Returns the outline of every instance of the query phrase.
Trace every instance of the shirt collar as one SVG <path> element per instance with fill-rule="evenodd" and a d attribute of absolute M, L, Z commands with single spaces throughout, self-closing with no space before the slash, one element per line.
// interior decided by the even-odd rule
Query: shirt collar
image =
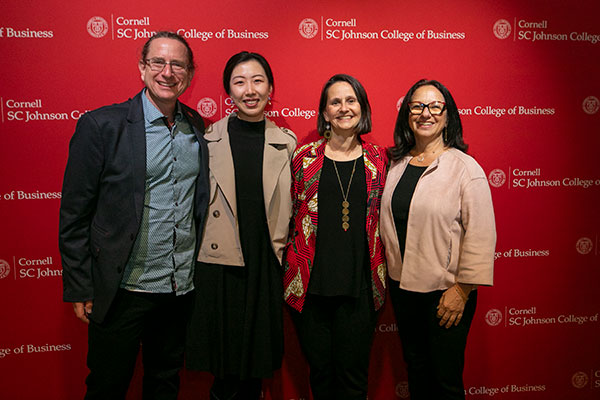
<path fill-rule="evenodd" d="M 146 122 L 151 123 L 157 122 L 156 120 L 165 118 L 161 111 L 157 109 L 155 105 L 149 100 L 146 93 L 147 89 L 145 88 L 142 94 L 142 100 L 143 110 Z M 184 116 L 181 109 L 181 103 L 177 100 L 175 111 L 175 120 L 178 121 Z"/>

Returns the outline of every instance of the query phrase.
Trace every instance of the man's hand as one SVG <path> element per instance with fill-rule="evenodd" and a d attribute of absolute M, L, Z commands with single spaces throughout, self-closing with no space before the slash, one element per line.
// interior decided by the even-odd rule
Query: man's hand
<path fill-rule="evenodd" d="M 77 302 L 73 303 L 73 308 L 76 315 L 79 319 L 88 324 L 89 324 L 89 320 L 88 316 L 91 315 L 92 311 L 93 302 L 92 300 L 88 300 L 84 302 Z"/>

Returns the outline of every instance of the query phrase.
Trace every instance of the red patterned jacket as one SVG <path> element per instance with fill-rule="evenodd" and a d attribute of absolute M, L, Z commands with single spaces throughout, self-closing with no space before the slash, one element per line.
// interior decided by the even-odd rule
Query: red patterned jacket
<path fill-rule="evenodd" d="M 293 205 L 292 225 L 284 257 L 284 300 L 297 311 L 302 311 L 314 259 L 318 221 L 318 187 L 324 159 L 326 140 L 322 139 L 303 146 L 296 150 L 292 163 L 294 179 L 291 190 Z M 373 144 L 362 141 L 368 199 L 367 204 L 366 225 L 370 262 L 372 291 L 375 309 L 379 309 L 385 303 L 386 271 L 385 252 L 380 238 L 379 223 L 380 202 L 385 182 L 387 159 L 385 150 Z"/>

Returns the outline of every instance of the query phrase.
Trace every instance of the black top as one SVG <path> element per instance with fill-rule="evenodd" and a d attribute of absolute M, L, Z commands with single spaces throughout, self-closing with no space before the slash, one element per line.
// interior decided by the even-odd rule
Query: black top
<path fill-rule="evenodd" d="M 407 224 L 410 208 L 410 204 L 418 181 L 427 168 L 428 167 L 421 167 L 408 164 L 406 169 L 398 183 L 394 191 L 392 199 L 392 211 L 397 232 L 401 254 L 403 258 L 405 248 L 407 228 Z"/>
<path fill-rule="evenodd" d="M 266 228 L 266 216 L 264 202 L 262 175 L 262 164 L 263 164 L 265 120 L 258 122 L 251 122 L 231 117 L 228 122 L 228 130 L 233 161 L 235 168 L 236 197 L 238 220 L 241 238 L 247 237 L 249 239 L 256 237 L 257 229 L 262 230 Z M 244 229 L 252 229 L 252 235 L 245 235 Z M 252 247 L 259 243 L 246 243 Z M 242 252 L 244 252 L 244 245 L 242 241 Z"/>
<path fill-rule="evenodd" d="M 334 162 L 325 156 L 318 188 L 318 224 L 316 242 L 315 256 L 309 284 L 308 293 L 326 296 L 345 296 L 358 297 L 360 290 L 367 287 L 368 271 L 368 255 L 366 233 L 366 217 L 367 201 L 365 167 L 362 155 L 356 161 L 356 165 L 348 196 L 349 208 L 349 228 L 345 232 L 342 226 L 342 208 L 343 197 L 339 181 L 334 168 Z M 335 161 L 344 191 L 347 191 L 355 160 L 341 162 Z"/>

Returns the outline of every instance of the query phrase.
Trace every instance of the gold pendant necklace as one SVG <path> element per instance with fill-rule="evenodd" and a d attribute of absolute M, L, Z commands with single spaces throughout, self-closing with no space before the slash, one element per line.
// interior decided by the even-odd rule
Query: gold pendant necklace
<path fill-rule="evenodd" d="M 350 204 L 347 199 L 348 199 L 349 192 L 355 170 L 357 160 L 355 158 L 352 171 L 349 181 L 347 189 L 344 193 L 344 191 L 340 176 L 337 168 L 335 160 L 332 160 L 343 198 L 342 205 L 342 227 L 346 232 L 349 228 L 349 208 Z"/>

